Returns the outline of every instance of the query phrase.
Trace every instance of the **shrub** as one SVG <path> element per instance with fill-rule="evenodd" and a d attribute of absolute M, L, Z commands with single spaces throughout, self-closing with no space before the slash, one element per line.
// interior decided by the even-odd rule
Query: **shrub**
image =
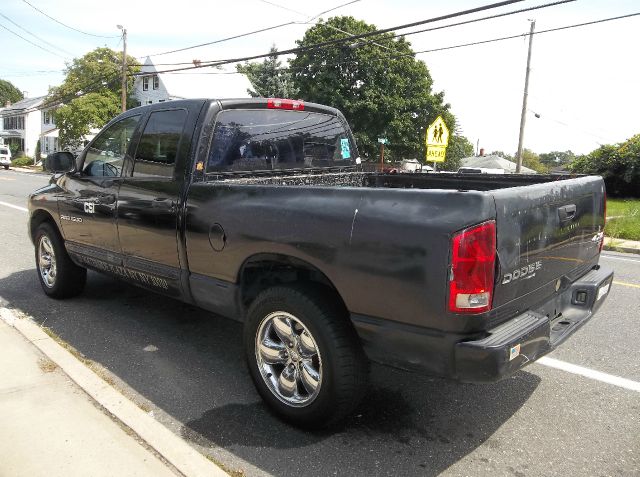
<path fill-rule="evenodd" d="M 12 165 L 18 167 L 30 166 L 33 165 L 33 159 L 29 157 L 25 156 L 24 157 L 20 157 L 12 160 Z"/>
<path fill-rule="evenodd" d="M 570 169 L 574 172 L 601 175 L 605 182 L 608 195 L 612 197 L 640 197 L 640 133 L 621 144 L 611 145 L 604 145 L 586 155 L 577 157 L 570 165 Z"/>

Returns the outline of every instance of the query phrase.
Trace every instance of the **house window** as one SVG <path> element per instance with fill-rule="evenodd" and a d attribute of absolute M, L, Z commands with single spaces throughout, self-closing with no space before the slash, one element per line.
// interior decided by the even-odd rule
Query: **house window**
<path fill-rule="evenodd" d="M 159 79 L 158 75 L 154 75 L 153 78 L 153 89 L 155 90 L 159 89 Z"/>
<path fill-rule="evenodd" d="M 147 76 L 143 76 L 142 80 L 143 84 L 143 91 L 147 91 L 149 88 L 149 77 Z"/>
<path fill-rule="evenodd" d="M 161 102 L 165 102 L 165 100 L 163 99 L 162 99 L 157 102 L 163 103 Z"/>
<path fill-rule="evenodd" d="M 44 145 L 44 152 L 48 153 L 49 151 L 49 139 L 50 138 L 46 137 L 43 139 Z"/>
<path fill-rule="evenodd" d="M 3 128 L 6 130 L 14 129 L 15 130 L 24 130 L 24 116 L 10 116 L 3 118 Z"/>
<path fill-rule="evenodd" d="M 50 112 L 48 111 L 44 111 L 43 114 L 44 119 L 43 120 L 44 124 L 50 124 Z"/>

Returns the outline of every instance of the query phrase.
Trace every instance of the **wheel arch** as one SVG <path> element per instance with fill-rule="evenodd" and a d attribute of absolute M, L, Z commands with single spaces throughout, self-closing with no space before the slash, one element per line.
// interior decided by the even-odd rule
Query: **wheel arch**
<path fill-rule="evenodd" d="M 340 293 L 332 281 L 324 272 L 314 265 L 302 259 L 288 255 L 273 253 L 260 253 L 247 258 L 239 269 L 237 280 L 240 292 L 240 304 L 245 312 L 253 300 L 259 293 L 272 286 L 290 284 L 303 282 L 315 284 L 324 288 L 335 297 L 342 308 L 348 312 L 346 304 Z"/>
<path fill-rule="evenodd" d="M 29 222 L 29 235 L 33 244 L 35 241 L 35 233 L 39 225 L 45 222 L 51 223 L 56 229 L 60 233 L 59 227 L 51 213 L 43 209 L 38 209 L 32 213 Z"/>

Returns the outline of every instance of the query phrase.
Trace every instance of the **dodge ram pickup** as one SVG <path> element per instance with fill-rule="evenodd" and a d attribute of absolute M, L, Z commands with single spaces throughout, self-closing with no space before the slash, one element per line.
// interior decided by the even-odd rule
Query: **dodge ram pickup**
<path fill-rule="evenodd" d="M 243 322 L 245 357 L 257 391 L 277 415 L 302 427 L 334 424 L 353 411 L 365 393 L 369 360 L 466 382 L 488 383 L 507 377 L 558 346 L 591 318 L 606 298 L 614 276 L 611 270 L 598 264 L 603 240 L 606 200 L 602 178 L 586 176 L 427 174 L 388 174 L 364 171 L 349 127 L 339 110 L 321 105 L 281 99 L 205 100 L 172 101 L 132 109 L 111 120 L 77 157 L 63 152 L 49 155 L 46 168 L 53 173 L 50 184 L 29 196 L 29 231 L 34 244 L 37 275 L 45 293 L 54 298 L 69 298 L 82 292 L 89 268 Z"/>

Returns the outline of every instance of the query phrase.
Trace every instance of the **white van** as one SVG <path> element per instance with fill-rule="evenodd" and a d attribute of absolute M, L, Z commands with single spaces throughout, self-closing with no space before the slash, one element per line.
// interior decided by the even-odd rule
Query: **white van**
<path fill-rule="evenodd" d="M 5 145 L 0 145 L 0 165 L 4 167 L 5 170 L 9 169 L 9 168 L 11 164 L 11 152 L 9 147 Z"/>

